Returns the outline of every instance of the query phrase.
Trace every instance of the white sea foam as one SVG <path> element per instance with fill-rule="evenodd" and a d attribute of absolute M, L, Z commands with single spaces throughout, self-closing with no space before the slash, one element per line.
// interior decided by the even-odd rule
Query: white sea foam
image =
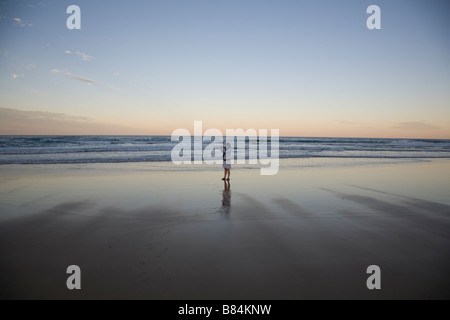
<path fill-rule="evenodd" d="M 0 136 L 0 164 L 35 164 L 78 163 L 109 163 L 171 161 L 170 154 L 175 142 L 170 141 L 170 136 Z M 320 138 L 280 137 L 279 156 L 284 159 L 290 158 L 407 158 L 415 159 L 426 158 L 450 158 L 450 140 L 400 139 L 337 138 Z M 248 140 L 245 147 L 248 155 Z"/>

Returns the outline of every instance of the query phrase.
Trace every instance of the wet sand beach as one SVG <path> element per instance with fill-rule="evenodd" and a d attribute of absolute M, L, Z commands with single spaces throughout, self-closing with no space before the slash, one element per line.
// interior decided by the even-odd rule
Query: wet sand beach
<path fill-rule="evenodd" d="M 450 299 L 450 161 L 446 159 L 436 160 L 370 160 L 322 159 L 292 159 L 282 161 L 279 174 L 272 176 L 261 176 L 258 170 L 242 166 L 232 168 L 229 190 L 222 180 L 222 168 L 178 167 L 165 163 L 148 163 L 69 165 L 0 165 L 0 267 L 1 275 L 0 298 L 7 299 L 329 299 Z M 68 290 L 66 286 L 66 267 L 77 264 L 81 269 L 81 290 Z M 375 264 L 381 268 L 381 290 L 368 290 L 366 268 Z"/>

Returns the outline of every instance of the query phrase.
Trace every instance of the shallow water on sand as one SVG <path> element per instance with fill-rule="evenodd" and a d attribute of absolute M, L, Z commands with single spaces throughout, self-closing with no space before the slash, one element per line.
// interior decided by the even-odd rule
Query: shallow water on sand
<path fill-rule="evenodd" d="M 450 239 L 450 160 L 416 161 L 393 160 L 363 161 L 343 160 L 337 163 L 324 159 L 308 160 L 282 160 L 279 174 L 272 176 L 260 176 L 259 170 L 233 166 L 230 187 L 220 180 L 223 171 L 219 168 L 172 168 L 166 163 L 112 164 L 108 165 L 0 166 L 0 271 L 3 276 L 0 298 L 68 298 L 229 299 L 382 298 L 449 298 L 450 279 L 448 275 Z M 65 288 L 65 268 L 73 263 L 79 265 L 83 275 L 83 290 L 75 296 Z M 371 264 L 380 265 L 382 272 L 383 289 L 376 294 L 365 287 L 366 269 Z"/>

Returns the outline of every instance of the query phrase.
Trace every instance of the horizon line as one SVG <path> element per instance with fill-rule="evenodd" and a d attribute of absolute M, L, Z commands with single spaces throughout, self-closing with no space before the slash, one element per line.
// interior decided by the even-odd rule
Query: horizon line
<path fill-rule="evenodd" d="M 136 136 L 134 137 L 157 136 L 165 136 L 169 137 L 173 134 L 0 134 L 0 137 L 4 137 L 37 136 L 52 137 L 61 136 L 65 137 L 76 136 L 80 137 L 97 136 L 110 136 L 129 137 Z M 350 139 L 386 139 L 393 140 L 397 139 L 406 140 L 450 140 L 450 138 L 422 138 L 414 137 L 416 138 L 408 137 L 410 138 L 400 137 L 391 137 L 387 138 L 379 137 L 361 137 L 339 136 L 291 136 L 293 135 L 285 136 L 281 136 L 280 134 L 279 138 L 304 138 L 317 139 L 321 138 Z M 257 136 L 242 136 L 245 137 L 259 137 Z M 198 137 L 195 135 L 190 135 L 190 137 Z M 222 137 L 226 137 L 226 135 L 222 135 Z M 233 136 L 236 137 L 243 137 L 241 136 Z M 204 138 L 204 135 L 200 136 Z M 271 137 L 269 134 L 267 137 Z"/>

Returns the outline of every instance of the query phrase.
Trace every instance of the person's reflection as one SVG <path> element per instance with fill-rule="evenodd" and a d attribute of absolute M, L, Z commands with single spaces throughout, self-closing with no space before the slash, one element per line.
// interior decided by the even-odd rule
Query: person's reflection
<path fill-rule="evenodd" d="M 224 186 L 222 204 L 222 208 L 221 212 L 224 213 L 228 214 L 230 212 L 231 202 L 231 197 L 230 182 L 226 180 L 224 182 Z"/>

